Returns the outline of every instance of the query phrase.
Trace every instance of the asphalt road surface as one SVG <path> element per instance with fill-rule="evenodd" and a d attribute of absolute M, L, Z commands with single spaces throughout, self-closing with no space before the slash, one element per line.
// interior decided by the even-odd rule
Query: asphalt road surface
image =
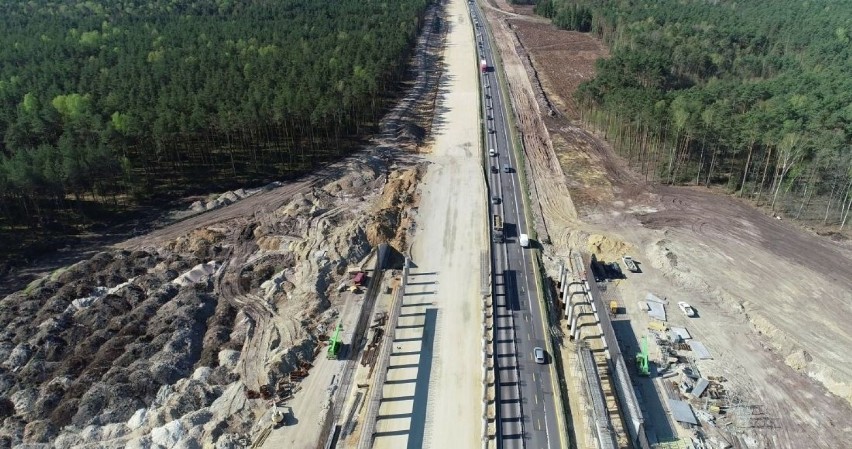
<path fill-rule="evenodd" d="M 519 234 L 528 234 L 522 200 L 522 191 L 517 173 L 524 168 L 519 166 L 511 149 L 506 112 L 511 106 L 500 90 L 491 47 L 485 33 L 484 16 L 476 3 L 469 3 L 474 18 L 478 57 L 487 61 L 488 69 L 482 76 L 483 113 L 486 136 L 486 151 L 494 149 L 497 154 L 489 157 L 489 187 L 491 197 L 499 197 L 498 205 L 491 201 L 491 215 L 499 214 L 504 224 L 505 243 L 492 242 L 495 294 L 497 309 L 495 314 L 498 397 L 498 447 L 538 449 L 563 447 L 563 441 L 558 428 L 551 354 L 546 354 L 545 364 L 537 364 L 532 356 L 535 347 L 546 348 L 542 304 L 538 296 L 533 266 L 534 260 L 528 249 L 522 248 L 519 243 Z"/>

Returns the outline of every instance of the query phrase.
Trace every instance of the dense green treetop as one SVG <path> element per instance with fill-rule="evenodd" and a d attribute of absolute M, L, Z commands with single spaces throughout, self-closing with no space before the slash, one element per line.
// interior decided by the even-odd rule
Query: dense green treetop
<path fill-rule="evenodd" d="M 296 158 L 340 137 L 353 134 L 364 124 L 374 123 L 384 97 L 400 80 L 428 1 L 324 0 L 90 0 L 86 1 L 10 0 L 0 2 L 0 209 L 4 218 L 25 216 L 46 197 L 60 206 L 71 195 L 106 195 L 136 192 L 157 181 L 153 174 L 213 179 L 224 174 L 245 176 L 248 166 L 258 172 L 278 164 L 297 164 Z"/>
<path fill-rule="evenodd" d="M 771 184 L 771 192 L 797 190 L 805 194 L 812 183 L 820 193 L 835 192 L 837 183 L 849 190 L 852 183 L 837 179 L 852 179 L 852 44 L 852 0 L 799 1 L 795 0 L 702 1 L 696 0 L 613 1 L 588 0 L 542 0 L 535 11 L 552 19 L 561 28 L 594 32 L 611 47 L 611 57 L 598 62 L 597 77 L 581 86 L 577 95 L 594 122 L 603 117 L 615 117 L 624 129 L 616 133 L 633 146 L 646 146 L 642 133 L 658 143 L 667 156 L 654 159 L 666 168 L 657 173 L 662 179 L 676 182 L 694 180 L 702 173 L 741 192 L 743 183 L 757 184 L 755 190 L 762 191 L 763 184 Z M 764 162 L 773 168 L 766 177 L 757 169 L 755 164 Z"/>

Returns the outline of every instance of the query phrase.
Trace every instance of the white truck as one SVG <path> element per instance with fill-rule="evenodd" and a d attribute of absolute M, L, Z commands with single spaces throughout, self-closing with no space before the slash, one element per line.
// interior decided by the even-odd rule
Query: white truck
<path fill-rule="evenodd" d="M 530 243 L 528 235 L 523 233 L 519 235 L 519 242 L 520 246 L 524 248 L 528 248 Z"/>
<path fill-rule="evenodd" d="M 683 301 L 681 301 L 677 303 L 680 309 L 686 316 L 691 318 L 696 316 L 695 310 L 687 303 Z"/>
<path fill-rule="evenodd" d="M 625 265 L 630 272 L 639 272 L 638 267 L 637 265 L 631 256 L 624 255 L 622 259 Z"/>

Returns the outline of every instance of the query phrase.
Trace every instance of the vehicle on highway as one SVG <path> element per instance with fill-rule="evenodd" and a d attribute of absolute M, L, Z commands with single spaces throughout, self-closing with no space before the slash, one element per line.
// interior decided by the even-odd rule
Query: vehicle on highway
<path fill-rule="evenodd" d="M 523 233 L 519 235 L 519 243 L 521 247 L 525 248 L 529 247 L 530 242 L 529 240 L 529 236 L 526 234 L 523 234 Z"/>
<path fill-rule="evenodd" d="M 502 232 L 496 231 L 495 230 L 492 237 L 492 241 L 495 243 L 503 243 L 504 241 L 504 236 Z"/>
<path fill-rule="evenodd" d="M 489 150 L 489 155 L 492 156 L 492 157 L 497 155 L 497 153 L 495 149 L 491 148 Z"/>
<path fill-rule="evenodd" d="M 494 173 L 499 173 L 499 169 L 495 166 L 491 166 L 491 172 Z"/>
<path fill-rule="evenodd" d="M 503 171 L 506 173 L 511 173 L 511 166 L 510 168 L 509 164 L 504 164 L 503 167 Z"/>
<path fill-rule="evenodd" d="M 535 347 L 533 352 L 534 354 L 534 358 L 536 363 L 540 364 L 544 364 L 546 359 L 545 358 L 545 351 L 540 347 Z"/>
<path fill-rule="evenodd" d="M 502 232 L 503 228 L 503 224 L 502 217 L 498 214 L 494 214 L 493 217 L 493 227 L 494 231 L 498 231 Z"/>
<path fill-rule="evenodd" d="M 683 313 L 688 317 L 692 317 L 696 316 L 695 310 L 687 303 L 683 301 L 679 301 L 681 302 L 678 302 L 678 306 Z"/>
<path fill-rule="evenodd" d="M 500 204 L 502 198 L 495 196 L 491 198 L 491 201 L 493 205 L 497 205 Z"/>
<path fill-rule="evenodd" d="M 493 134 L 496 133 L 495 129 L 491 128 L 489 128 L 489 133 Z"/>

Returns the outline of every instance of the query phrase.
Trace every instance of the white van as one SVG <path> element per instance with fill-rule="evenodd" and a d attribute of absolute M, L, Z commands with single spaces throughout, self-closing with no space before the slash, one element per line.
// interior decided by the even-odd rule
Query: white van
<path fill-rule="evenodd" d="M 525 248 L 529 247 L 529 236 L 526 234 L 520 234 L 519 237 L 519 243 L 521 247 Z"/>

